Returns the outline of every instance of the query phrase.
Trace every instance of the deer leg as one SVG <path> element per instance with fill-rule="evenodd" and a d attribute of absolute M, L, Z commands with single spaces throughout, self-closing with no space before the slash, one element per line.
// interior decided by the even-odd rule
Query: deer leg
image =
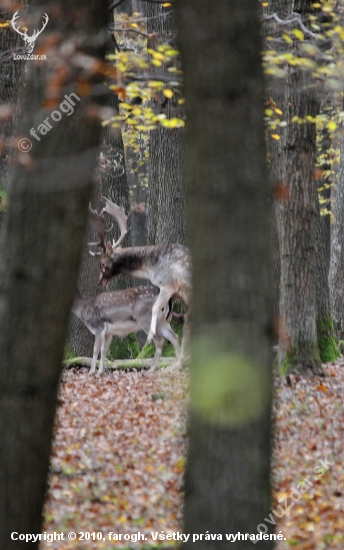
<path fill-rule="evenodd" d="M 100 334 L 96 334 L 95 336 L 95 340 L 94 344 L 92 361 L 91 368 L 89 374 L 91 375 L 95 374 L 96 368 L 96 364 L 98 356 L 100 351 L 101 341 L 101 336 Z"/>
<path fill-rule="evenodd" d="M 164 342 L 164 338 L 160 336 L 156 336 L 153 340 L 155 345 L 155 352 L 149 371 L 154 371 L 158 365 L 161 355 Z"/>
<path fill-rule="evenodd" d="M 170 325 L 164 325 L 166 326 L 159 327 L 164 338 L 168 340 L 173 346 L 175 351 L 177 361 L 180 355 L 181 349 L 179 345 L 178 335 L 175 332 L 171 327 Z"/>
<path fill-rule="evenodd" d="M 164 371 L 165 373 L 169 373 L 178 368 L 182 368 L 189 360 L 188 350 L 189 350 L 190 333 L 190 329 L 189 316 L 187 315 L 183 318 L 185 319 L 184 324 L 183 337 L 181 351 L 179 357 L 177 357 L 177 361 L 168 367 Z"/>
<path fill-rule="evenodd" d="M 156 334 L 156 330 L 158 317 L 161 310 L 166 307 L 168 302 L 175 292 L 175 289 L 170 287 L 162 287 L 156 301 L 153 306 L 152 311 L 152 315 L 150 328 L 147 340 L 147 343 L 150 344 Z"/>
<path fill-rule="evenodd" d="M 112 337 L 112 335 L 107 332 L 107 326 L 105 326 L 102 332 L 101 350 L 101 354 L 100 367 L 98 371 L 98 375 L 99 375 L 103 374 L 104 370 L 104 362 Z"/>

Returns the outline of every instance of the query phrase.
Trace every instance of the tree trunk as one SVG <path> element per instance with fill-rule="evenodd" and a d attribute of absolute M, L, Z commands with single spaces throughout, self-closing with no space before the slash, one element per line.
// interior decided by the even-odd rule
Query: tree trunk
<path fill-rule="evenodd" d="M 320 357 L 323 363 L 335 361 L 340 355 L 336 341 L 335 335 L 334 324 L 331 309 L 329 287 L 329 278 L 327 268 L 327 253 L 325 245 L 324 230 L 325 229 L 320 215 L 320 211 L 318 208 L 316 223 L 316 284 L 317 312 L 317 334 Z"/>
<path fill-rule="evenodd" d="M 185 243 L 186 235 L 186 223 L 184 173 L 184 128 L 171 129 L 160 126 L 156 130 L 150 131 L 148 180 L 149 184 L 148 211 L 148 244 L 171 243 Z M 173 13 L 166 15 L 166 9 L 156 4 L 147 4 L 147 32 L 155 36 L 149 40 L 149 47 L 155 48 L 162 43 L 169 43 L 173 46 L 175 34 L 175 26 Z M 176 117 L 181 119 L 183 111 L 182 106 L 178 104 L 178 98 L 176 94 L 170 100 L 161 96 L 160 101 L 154 101 L 154 108 L 156 113 L 165 113 L 168 118 Z M 155 70 L 158 80 L 158 75 L 164 72 L 164 67 Z"/>
<path fill-rule="evenodd" d="M 331 254 L 330 275 L 329 277 L 330 281 L 331 303 L 333 315 L 337 333 L 342 341 L 344 338 L 344 286 L 343 282 L 344 264 L 344 248 L 342 243 L 344 232 L 344 210 L 343 206 L 344 202 L 344 139 L 341 144 L 340 153 L 340 168 L 337 185 L 335 202 L 333 207 L 334 221 L 332 228 L 332 241 Z"/>
<path fill-rule="evenodd" d="M 118 204 L 122 204 L 126 212 L 130 212 L 129 197 L 124 156 L 124 147 L 120 128 L 113 128 L 109 124 L 102 129 L 102 142 L 98 164 L 95 173 L 95 183 L 92 200 L 93 208 L 100 210 L 104 204 L 102 196 L 106 197 Z M 98 285 L 99 272 L 99 259 L 89 255 L 89 246 L 85 243 L 83 250 L 81 267 L 78 282 L 78 287 L 83 295 L 94 296 L 100 292 Z M 72 353 L 77 356 L 83 355 L 91 357 L 93 352 L 94 337 L 79 318 L 73 315 L 70 320 L 69 343 Z M 106 291 L 131 287 L 132 279 L 122 276 L 117 278 L 107 286 Z M 107 96 L 107 106 L 118 113 L 118 98 L 111 90 Z M 97 238 L 88 224 L 87 233 L 87 242 L 95 242 Z M 131 246 L 131 233 L 129 232 L 125 238 L 122 246 Z M 115 223 L 114 231 L 109 234 L 109 240 L 112 234 L 116 240 L 119 235 L 119 230 Z M 119 342 L 119 338 L 114 338 L 112 346 Z M 120 345 L 124 350 L 126 340 Z"/>
<path fill-rule="evenodd" d="M 38 534 L 41 530 L 43 502 L 45 493 L 58 384 L 69 313 L 75 286 L 86 222 L 87 211 L 100 136 L 101 109 L 107 92 L 101 68 L 105 69 L 104 58 L 108 36 L 105 29 L 108 1 L 91 0 L 86 4 L 77 0 L 59 3 L 35 1 L 36 13 L 50 15 L 49 25 L 37 41 L 36 48 L 44 47 L 43 36 L 47 39 L 45 52 L 48 60 L 28 64 L 28 76 L 20 133 L 33 142 L 30 152 L 18 154 L 10 189 L 10 208 L 4 220 L 0 242 L 2 257 L 0 272 L 0 345 L 1 361 L 0 384 L 0 434 L 1 442 L 0 465 L 0 548 L 14 550 L 26 548 L 27 542 L 11 539 L 11 532 Z M 66 95 L 74 104 L 74 111 L 66 115 Z M 39 542 L 31 542 L 30 547 L 37 550 Z M 88 56 L 89 73 L 83 61 Z M 101 69 L 97 74 L 93 70 L 94 64 Z M 29 25 L 35 28 L 36 21 L 30 20 Z M 50 126 L 44 129 L 43 121 L 48 121 Z M 74 44 L 75 56 L 70 50 Z M 50 107 L 46 107 L 48 97 Z"/>
<path fill-rule="evenodd" d="M 311 86 L 311 75 L 292 66 L 288 71 L 288 75 L 285 81 L 276 78 L 270 81 L 271 88 L 269 92 L 273 101 L 283 113 L 283 120 L 287 120 L 287 126 L 278 130 L 281 140 L 270 139 L 271 172 L 275 190 L 277 225 L 280 255 L 279 324 L 279 342 L 278 361 L 282 373 L 298 372 L 305 374 L 322 374 L 320 355 L 317 334 L 317 259 L 325 261 L 325 257 L 320 254 L 322 244 L 317 249 L 316 238 L 316 229 L 320 219 L 316 180 L 314 174 L 316 155 L 316 132 L 315 125 L 309 122 L 301 124 L 290 121 L 293 117 L 305 119 L 307 115 L 315 117 L 318 111 L 318 104 L 314 90 Z M 276 0 L 270 4 L 271 12 L 276 12 L 282 18 L 286 18 L 293 10 L 305 15 L 312 9 L 309 1 L 303 0 L 295 3 Z M 321 337 L 326 341 L 326 334 L 331 331 L 331 327 L 326 325 Z M 325 318 L 320 314 L 319 327 L 326 323 Z M 322 278 L 322 288 L 326 287 L 326 279 Z M 322 267 L 318 266 L 319 272 L 323 272 Z"/>
<path fill-rule="evenodd" d="M 104 205 L 103 196 L 115 202 L 124 206 L 126 212 L 129 212 L 129 192 L 126 173 L 124 148 L 121 129 L 108 125 L 102 128 L 102 142 L 98 164 L 95 174 L 95 183 L 92 200 L 93 208 L 101 210 Z M 83 250 L 81 267 L 78 280 L 78 288 L 83 295 L 93 296 L 99 293 L 98 281 L 100 272 L 98 259 L 89 254 L 89 246 L 85 243 Z M 94 337 L 80 319 L 73 315 L 70 320 L 69 339 L 70 352 L 77 356 L 83 355 L 91 357 L 93 352 Z M 130 287 L 133 281 L 128 277 L 120 276 L 111 282 L 105 290 L 107 291 Z M 118 97 L 110 90 L 107 96 L 107 107 L 118 114 Z M 87 231 L 87 242 L 95 242 L 97 238 L 88 224 Z M 111 348 L 121 341 L 121 348 L 125 349 L 127 338 L 123 341 L 116 337 L 112 341 Z M 125 238 L 122 246 L 131 246 L 131 236 L 130 231 Z M 112 234 L 116 240 L 119 235 L 119 230 L 115 223 L 114 231 L 109 234 L 109 240 Z M 108 53 L 115 53 L 114 45 L 109 43 L 110 48 Z M 108 23 L 113 25 L 113 16 L 111 11 Z"/>
<path fill-rule="evenodd" d="M 23 86 L 24 77 L 25 61 L 14 59 L 14 54 L 25 53 L 24 43 L 20 35 L 12 30 L 12 26 L 1 29 L 0 35 L 1 71 L 0 82 L 0 108 L 8 107 L 8 113 L 6 117 L 1 119 L 0 130 L 0 188 L 8 189 L 9 172 L 13 148 L 13 140 L 20 110 L 19 96 Z M 10 20 L 13 14 L 10 12 L 6 13 L 2 12 L 2 18 Z M 21 4 L 23 8 L 27 5 L 27 1 L 22 1 Z"/>
<path fill-rule="evenodd" d="M 180 0 L 177 9 L 185 85 L 187 123 L 186 130 L 186 167 L 188 187 L 188 210 L 190 245 L 193 258 L 193 291 L 192 314 L 193 332 L 189 429 L 189 441 L 185 487 L 185 532 L 192 534 L 208 533 L 221 535 L 222 541 L 197 540 L 197 549 L 228 549 L 225 533 L 257 533 L 270 509 L 270 486 L 269 482 L 272 302 L 271 221 L 271 192 L 267 173 L 263 118 L 263 78 L 260 54 L 262 47 L 257 1 L 253 0 L 212 1 L 208 0 Z M 256 548 L 272 549 L 272 541 L 258 541 Z M 249 548 L 248 541 L 237 540 L 236 549 Z M 194 548 L 192 537 L 184 546 Z"/>

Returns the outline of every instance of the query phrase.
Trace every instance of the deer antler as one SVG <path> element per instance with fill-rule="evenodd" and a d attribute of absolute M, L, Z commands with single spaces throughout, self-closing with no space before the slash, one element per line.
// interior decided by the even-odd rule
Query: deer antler
<path fill-rule="evenodd" d="M 19 11 L 16 11 L 12 18 L 11 23 L 13 29 L 25 39 L 26 38 L 28 38 L 26 31 L 25 32 L 21 32 L 15 25 L 17 18 L 18 20 L 19 15 Z"/>
<path fill-rule="evenodd" d="M 113 225 L 108 228 L 107 227 L 106 221 L 101 212 L 100 215 L 97 211 L 92 209 L 90 203 L 88 211 L 89 213 L 89 218 L 91 225 L 99 237 L 99 241 L 94 243 L 87 243 L 91 246 L 99 246 L 105 254 L 106 251 L 105 240 L 105 235 L 112 229 Z M 90 252 L 91 255 L 96 256 L 101 255 L 101 252 L 95 253 L 91 251 Z"/>
<path fill-rule="evenodd" d="M 49 18 L 47 14 L 45 13 L 43 17 L 46 18 L 43 21 L 43 25 L 41 29 L 42 30 L 35 30 L 30 38 L 32 39 L 36 39 L 37 36 L 41 33 L 42 33 L 46 26 L 49 20 Z"/>
<path fill-rule="evenodd" d="M 103 197 L 107 205 L 103 208 L 103 212 L 107 212 L 117 223 L 119 227 L 121 235 L 117 241 L 112 243 L 112 250 L 120 246 L 125 237 L 128 232 L 128 228 L 127 226 L 128 220 L 128 216 L 125 215 L 125 211 L 123 206 L 119 206 L 108 199 Z"/>

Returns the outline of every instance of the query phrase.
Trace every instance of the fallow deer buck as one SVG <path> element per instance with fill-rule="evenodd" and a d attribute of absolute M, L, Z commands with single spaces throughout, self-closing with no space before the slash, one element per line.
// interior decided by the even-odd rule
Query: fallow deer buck
<path fill-rule="evenodd" d="M 91 254 L 100 256 L 100 272 L 99 285 L 105 284 L 115 276 L 122 274 L 150 280 L 152 284 L 160 289 L 158 297 L 152 308 L 152 315 L 150 328 L 147 340 L 149 344 L 157 333 L 157 323 L 159 312 L 162 308 L 166 308 L 169 301 L 182 300 L 188 310 L 190 306 L 191 296 L 191 259 L 189 250 L 181 244 L 163 244 L 152 246 L 121 248 L 121 244 L 128 231 L 127 224 L 128 219 L 123 208 L 103 197 L 107 204 L 100 213 L 89 207 L 90 223 L 99 236 L 99 242 L 88 244 L 101 247 L 101 252 Z M 118 224 L 120 231 L 120 238 L 112 244 L 108 241 L 105 245 L 105 237 L 112 227 L 108 228 L 102 212 L 106 212 Z M 186 359 L 186 349 L 189 333 L 189 324 L 186 316 L 181 353 L 175 364 L 166 370 L 170 371 L 184 363 Z"/>
<path fill-rule="evenodd" d="M 75 295 L 72 310 L 75 315 L 83 321 L 91 333 L 95 335 L 95 340 L 90 374 L 94 374 L 96 370 L 96 363 L 100 352 L 101 356 L 98 374 L 102 374 L 104 370 L 104 361 L 113 336 L 124 336 L 142 329 L 148 334 L 150 326 L 153 306 L 157 299 L 159 291 L 156 287 L 140 286 L 135 288 L 119 291 L 105 292 L 93 297 L 83 297 L 78 290 Z M 161 309 L 158 314 L 156 334 L 153 339 L 156 348 L 150 370 L 154 370 L 158 364 L 165 339 L 169 340 L 174 347 L 177 360 L 180 354 L 180 349 L 177 335 L 170 326 L 171 312 L 172 304 L 167 304 L 167 307 Z"/>

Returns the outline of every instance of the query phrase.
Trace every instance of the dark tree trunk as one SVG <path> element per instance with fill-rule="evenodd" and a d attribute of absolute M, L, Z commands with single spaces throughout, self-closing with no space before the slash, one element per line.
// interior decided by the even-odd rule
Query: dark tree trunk
<path fill-rule="evenodd" d="M 1 234 L 0 301 L 0 345 L 1 361 L 0 384 L 0 548 L 14 550 L 27 548 L 27 542 L 11 539 L 11 532 L 38 534 L 41 530 L 43 502 L 45 493 L 58 384 L 69 313 L 75 286 L 86 222 L 87 206 L 91 196 L 92 182 L 100 138 L 100 103 L 104 105 L 107 89 L 103 86 L 104 74 L 89 73 L 86 66 L 77 64 L 86 55 L 101 68 L 104 58 L 108 36 L 105 29 L 108 1 L 91 0 L 86 4 L 77 0 L 32 2 L 40 16 L 45 12 L 51 17 L 42 37 L 61 37 L 61 42 L 47 40 L 47 61 L 28 63 L 28 79 L 23 107 L 20 133 L 34 143 L 30 152 L 18 154 L 10 189 L 10 208 L 5 218 Z M 65 94 L 75 100 L 74 112 L 67 116 L 62 104 Z M 37 127 L 48 117 L 51 125 L 46 135 L 40 134 Z M 61 115 L 60 121 L 53 122 L 52 109 Z M 45 107 L 47 96 L 54 103 L 54 107 Z M 72 94 L 81 94 L 78 85 L 84 92 L 79 102 Z M 41 141 L 29 134 L 32 127 Z M 69 52 L 72 43 L 76 49 L 74 55 Z M 52 76 L 57 74 L 62 78 L 52 81 Z M 41 36 L 35 46 L 43 45 Z M 29 545 L 37 550 L 38 542 Z"/>
<path fill-rule="evenodd" d="M 325 259 L 323 252 L 323 242 L 317 243 L 317 237 L 322 237 L 321 232 L 316 230 L 320 223 L 320 216 L 316 181 L 314 175 L 316 155 L 316 126 L 309 122 L 302 124 L 291 122 L 293 116 L 303 119 L 308 115 L 315 117 L 319 107 L 309 74 L 293 66 L 289 71 L 286 80 L 271 79 L 269 94 L 283 114 L 283 120 L 287 120 L 287 126 L 278 130 L 280 141 L 270 140 L 271 173 L 275 190 L 276 203 L 275 208 L 279 247 L 280 273 L 279 304 L 279 341 L 278 362 L 283 373 L 298 372 L 308 375 L 322 373 L 320 354 L 318 343 L 317 326 L 321 329 L 321 341 L 323 349 L 333 347 L 333 328 L 324 314 L 326 295 L 328 301 L 328 281 L 324 275 Z M 285 19 L 294 10 L 306 16 L 311 9 L 311 2 L 303 0 L 295 3 L 276 0 L 270 4 L 271 11 Z M 317 275 L 321 275 L 321 281 L 317 287 Z M 320 306 L 318 318 L 318 302 Z"/>
<path fill-rule="evenodd" d="M 122 204 L 127 212 L 129 212 L 129 197 L 124 156 L 124 147 L 120 128 L 112 128 L 109 124 L 103 128 L 101 150 L 97 168 L 95 172 L 95 183 L 92 201 L 93 208 L 100 210 L 104 204 L 102 196 L 106 197 L 118 204 Z M 82 256 L 82 260 L 78 283 L 78 287 L 83 295 L 90 296 L 97 295 L 101 291 L 97 285 L 99 276 L 99 259 L 89 255 L 89 246 L 85 243 Z M 77 356 L 92 356 L 93 350 L 94 337 L 86 327 L 83 322 L 73 315 L 70 322 L 69 341 L 71 351 Z M 108 285 L 105 291 L 131 287 L 132 279 L 122 276 L 117 278 Z M 110 91 L 107 97 L 107 106 L 118 113 L 118 98 Z M 87 242 L 95 242 L 97 238 L 88 225 L 87 232 Z M 122 246 L 131 246 L 131 233 L 129 231 Z M 120 233 L 116 225 L 114 229 L 109 235 L 109 239 L 113 236 L 117 239 Z"/>
<path fill-rule="evenodd" d="M 221 534 L 224 540 L 198 540 L 196 548 L 221 550 L 228 547 L 225 533 L 257 533 L 257 526 L 263 523 L 270 509 L 270 488 L 269 484 L 272 302 L 271 221 L 271 192 L 267 172 L 263 120 L 263 78 L 260 54 L 262 48 L 257 2 L 253 0 L 212 1 L 208 0 L 180 0 L 177 9 L 185 83 L 187 124 L 186 129 L 186 167 L 188 187 L 188 212 L 190 243 L 193 259 L 193 291 L 192 316 L 193 332 L 189 429 L 189 441 L 185 487 L 185 532 L 192 534 Z M 272 549 L 272 541 L 258 541 L 256 548 Z M 240 540 L 234 546 L 245 550 L 252 543 Z M 184 546 L 195 548 L 191 538 Z"/>
<path fill-rule="evenodd" d="M 124 148 L 121 129 L 106 125 L 102 131 L 102 142 L 98 164 L 95 174 L 95 183 L 91 205 L 99 211 L 104 205 L 102 195 L 118 204 L 122 204 L 127 212 L 129 212 L 129 192 L 126 173 Z M 81 267 L 78 282 L 78 288 L 84 296 L 93 296 L 99 293 L 101 289 L 97 286 L 99 275 L 99 259 L 89 255 L 89 246 L 85 243 L 83 250 Z M 93 352 L 94 337 L 80 319 L 73 315 L 70 320 L 69 341 L 70 349 L 75 356 L 92 356 Z M 130 278 L 121 276 L 117 278 L 108 285 L 106 291 L 129 287 L 133 284 Z M 118 97 L 110 90 L 107 96 L 107 106 L 114 114 L 118 114 Z M 97 238 L 88 224 L 87 231 L 87 242 L 95 242 Z M 131 233 L 129 231 L 122 246 L 131 246 Z M 116 225 L 110 236 L 118 237 L 120 233 Z M 110 48 L 108 53 L 114 53 L 114 44 L 109 43 Z M 114 22 L 112 12 L 109 18 L 109 25 Z M 120 341 L 116 337 L 111 345 L 115 345 L 115 341 Z M 121 345 L 124 350 L 126 338 Z"/>
<path fill-rule="evenodd" d="M 337 333 L 342 341 L 344 338 L 344 286 L 343 282 L 344 266 L 344 248 L 343 244 L 344 226 L 344 139 L 341 144 L 340 153 L 340 167 L 334 205 L 333 204 L 334 222 L 332 228 L 332 241 L 331 254 L 330 275 L 329 277 L 330 281 L 331 303 L 333 315 Z"/>
<path fill-rule="evenodd" d="M 334 325 L 331 309 L 330 301 L 328 265 L 327 258 L 327 253 L 324 234 L 326 229 L 320 215 L 320 211 L 318 208 L 316 223 L 316 279 L 317 331 L 318 345 L 322 363 L 335 361 L 340 355 L 336 341 Z M 330 217 L 326 216 L 327 220 Z"/>
<path fill-rule="evenodd" d="M 20 110 L 20 106 L 19 97 L 23 87 L 24 78 L 25 60 L 14 60 L 14 54 L 25 53 L 24 43 L 20 35 L 12 30 L 12 26 L 1 29 L 0 35 L 1 73 L 0 78 L 0 108 L 8 107 L 8 115 L 1 119 L 0 128 L 0 188 L 8 189 L 8 177 L 14 143 L 14 136 Z M 11 19 L 13 14 L 10 12 L 1 12 L 1 20 L 4 21 Z M 27 5 L 27 1 L 21 1 L 23 8 Z"/>
<path fill-rule="evenodd" d="M 149 184 L 148 239 L 148 244 L 169 243 L 185 243 L 186 235 L 186 221 L 184 175 L 184 128 L 169 129 L 160 126 L 150 134 L 148 180 Z M 147 32 L 155 36 L 149 40 L 149 46 L 155 48 L 162 43 L 169 43 L 173 46 L 175 39 L 175 26 L 173 13 L 166 15 L 166 9 L 156 4 L 147 4 Z M 154 108 L 157 113 L 165 113 L 168 118 L 176 117 L 182 119 L 183 109 L 178 103 L 178 97 L 175 93 L 173 98 L 168 100 L 162 96 L 159 101 L 154 101 Z M 156 69 L 157 79 L 160 72 L 164 72 L 164 67 Z"/>

